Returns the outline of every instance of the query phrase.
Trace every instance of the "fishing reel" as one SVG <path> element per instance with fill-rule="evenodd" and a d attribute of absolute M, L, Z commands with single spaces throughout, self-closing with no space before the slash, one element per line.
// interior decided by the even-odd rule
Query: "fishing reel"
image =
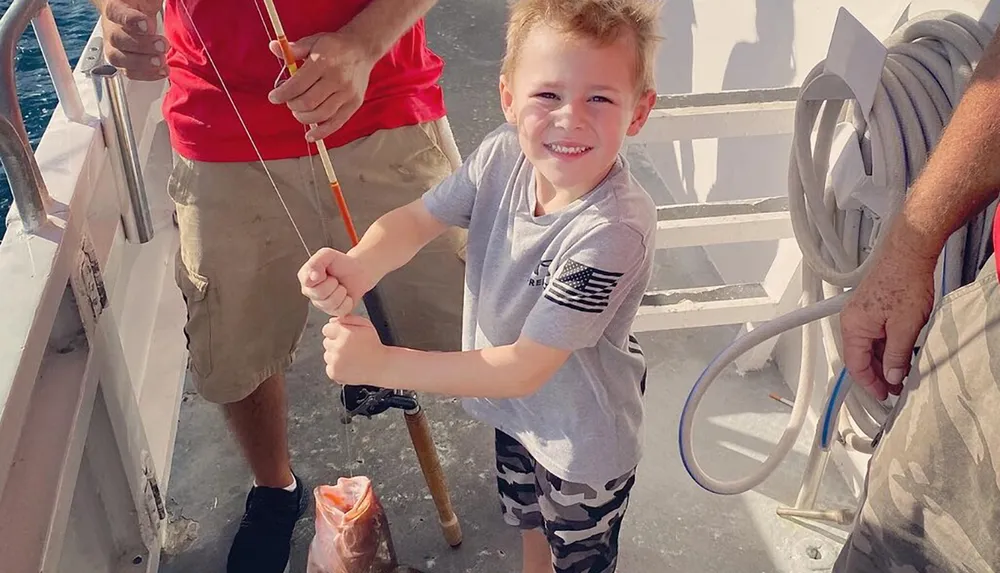
<path fill-rule="evenodd" d="M 414 393 L 365 385 L 342 387 L 341 400 L 346 409 L 346 413 L 342 421 L 349 424 L 353 416 L 363 416 L 367 418 L 380 414 L 391 408 L 397 408 L 407 412 L 417 411 L 420 406 Z M 373 289 L 364 295 L 363 300 L 368 316 L 379 336 L 382 343 L 387 346 L 394 346 L 396 343 L 390 323 L 377 290 Z"/>
<path fill-rule="evenodd" d="M 380 414 L 391 408 L 397 408 L 409 413 L 420 408 L 419 404 L 414 394 L 396 390 L 386 389 L 374 386 L 343 386 L 341 394 L 341 401 L 347 410 L 342 422 L 349 423 L 354 416 L 363 416 L 367 418 Z"/>

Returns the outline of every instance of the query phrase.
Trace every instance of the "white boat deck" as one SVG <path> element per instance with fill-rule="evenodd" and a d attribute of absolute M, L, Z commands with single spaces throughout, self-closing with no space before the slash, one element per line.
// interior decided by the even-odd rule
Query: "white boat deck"
<path fill-rule="evenodd" d="M 621 573 L 709 571 L 792 572 L 829 570 L 846 534 L 844 530 L 811 524 L 799 525 L 774 515 L 776 507 L 794 503 L 812 436 L 806 431 L 779 470 L 752 493 L 724 498 L 704 491 L 686 475 L 678 455 L 677 422 L 689 387 L 708 361 L 734 336 L 734 328 L 720 327 L 639 335 L 650 364 L 647 397 L 646 459 L 642 462 L 621 541 Z M 432 572 L 515 572 L 520 570 L 519 535 L 501 521 L 496 499 L 491 429 L 471 421 L 453 400 L 422 396 L 465 537 L 462 547 L 453 550 L 444 542 L 400 413 L 390 411 L 372 420 L 357 419 L 349 426 L 341 425 L 336 390 L 323 378 L 317 333 L 323 317 L 314 315 L 303 353 L 290 375 L 290 443 L 296 471 L 311 484 L 332 482 L 349 471 L 372 477 L 391 521 L 394 540 L 401 562 Z M 251 479 L 217 409 L 189 391 L 184 394 L 167 505 L 172 524 L 160 571 L 167 573 L 220 571 L 241 515 L 246 490 Z M 720 478 L 736 478 L 753 469 L 772 450 L 786 423 L 790 409 L 768 397 L 768 392 L 790 395 L 777 372 L 771 368 L 745 377 L 731 371 L 721 378 L 702 407 L 696 443 L 704 468 Z M 709 274 L 694 255 L 661 259 L 659 275 L 682 277 L 685 283 Z M 818 503 L 825 506 L 852 507 L 854 502 L 846 483 L 830 471 Z M 300 522 L 295 535 L 291 571 L 303 571 L 313 526 L 311 512 Z"/>

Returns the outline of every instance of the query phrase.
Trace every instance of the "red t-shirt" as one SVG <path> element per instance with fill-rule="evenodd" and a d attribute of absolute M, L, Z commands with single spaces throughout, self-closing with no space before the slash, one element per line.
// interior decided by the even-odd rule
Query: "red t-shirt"
<path fill-rule="evenodd" d="M 273 33 L 262 0 L 167 0 L 164 19 L 165 34 L 170 46 L 166 57 L 170 67 L 169 85 L 162 108 L 174 149 L 185 158 L 204 161 L 257 161 L 257 156 L 203 49 L 195 29 L 202 37 L 264 159 L 299 157 L 306 155 L 305 126 L 297 121 L 285 105 L 271 104 L 267 97 L 283 64 L 267 48 Z M 374 65 L 363 105 L 342 128 L 325 140 L 330 149 L 379 131 L 434 120 L 446 115 L 442 90 L 438 83 L 444 62 L 427 48 L 423 19 L 414 26 Z M 336 31 L 362 10 L 371 0 L 274 0 L 289 42 L 320 32 Z M 180 3 L 184 1 L 196 28 L 192 24 Z"/>

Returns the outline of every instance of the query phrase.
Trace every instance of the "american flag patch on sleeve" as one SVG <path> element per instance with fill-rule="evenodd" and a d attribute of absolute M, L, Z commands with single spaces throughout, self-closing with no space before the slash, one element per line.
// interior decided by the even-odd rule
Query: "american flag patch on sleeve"
<path fill-rule="evenodd" d="M 544 295 L 546 299 L 563 306 L 578 311 L 592 313 L 599 313 L 608 307 L 610 296 L 623 273 L 610 272 L 585 265 L 571 259 L 562 265 L 556 277 L 549 282 Z"/>

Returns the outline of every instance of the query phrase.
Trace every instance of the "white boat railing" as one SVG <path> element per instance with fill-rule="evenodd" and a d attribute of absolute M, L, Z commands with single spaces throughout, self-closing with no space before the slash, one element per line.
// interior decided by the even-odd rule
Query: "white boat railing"
<path fill-rule="evenodd" d="M 671 205 L 658 207 L 657 249 L 668 249 L 774 240 L 779 242 L 777 252 L 764 279 L 758 283 L 723 284 L 692 288 L 648 292 L 635 320 L 634 331 L 642 332 L 725 325 L 742 325 L 747 329 L 793 310 L 801 294 L 800 277 L 802 256 L 793 233 L 786 195 L 768 196 L 761 198 Z M 799 88 L 792 87 L 660 96 L 646 126 L 638 136 L 628 141 L 633 144 L 665 143 L 688 140 L 793 134 L 795 106 Z M 736 366 L 742 371 L 758 370 L 767 363 L 777 342 L 775 337 L 740 357 Z"/>
<path fill-rule="evenodd" d="M 102 115 L 98 89 L 84 69 L 100 54 L 101 39 L 94 35 L 75 71 L 71 69 L 46 1 L 14 0 L 0 21 L 0 105 L 3 160 L 16 199 L 0 249 L 0 316 L 4 322 L 0 334 L 0 562 L 4 573 L 75 571 L 156 571 L 167 514 L 161 492 L 166 491 L 186 362 L 183 302 L 172 281 L 177 237 L 166 189 L 172 157 L 158 107 L 165 83 L 120 83 L 133 113 L 118 113 L 124 124 L 112 125 L 109 105 Z M 29 22 L 33 24 L 60 101 L 33 155 L 29 149 L 13 77 L 13 48 Z M 137 202 L 122 202 L 135 190 L 148 192 L 145 234 L 129 236 L 127 222 Z M 138 185 L 130 190 L 121 154 L 130 155 Z"/>

